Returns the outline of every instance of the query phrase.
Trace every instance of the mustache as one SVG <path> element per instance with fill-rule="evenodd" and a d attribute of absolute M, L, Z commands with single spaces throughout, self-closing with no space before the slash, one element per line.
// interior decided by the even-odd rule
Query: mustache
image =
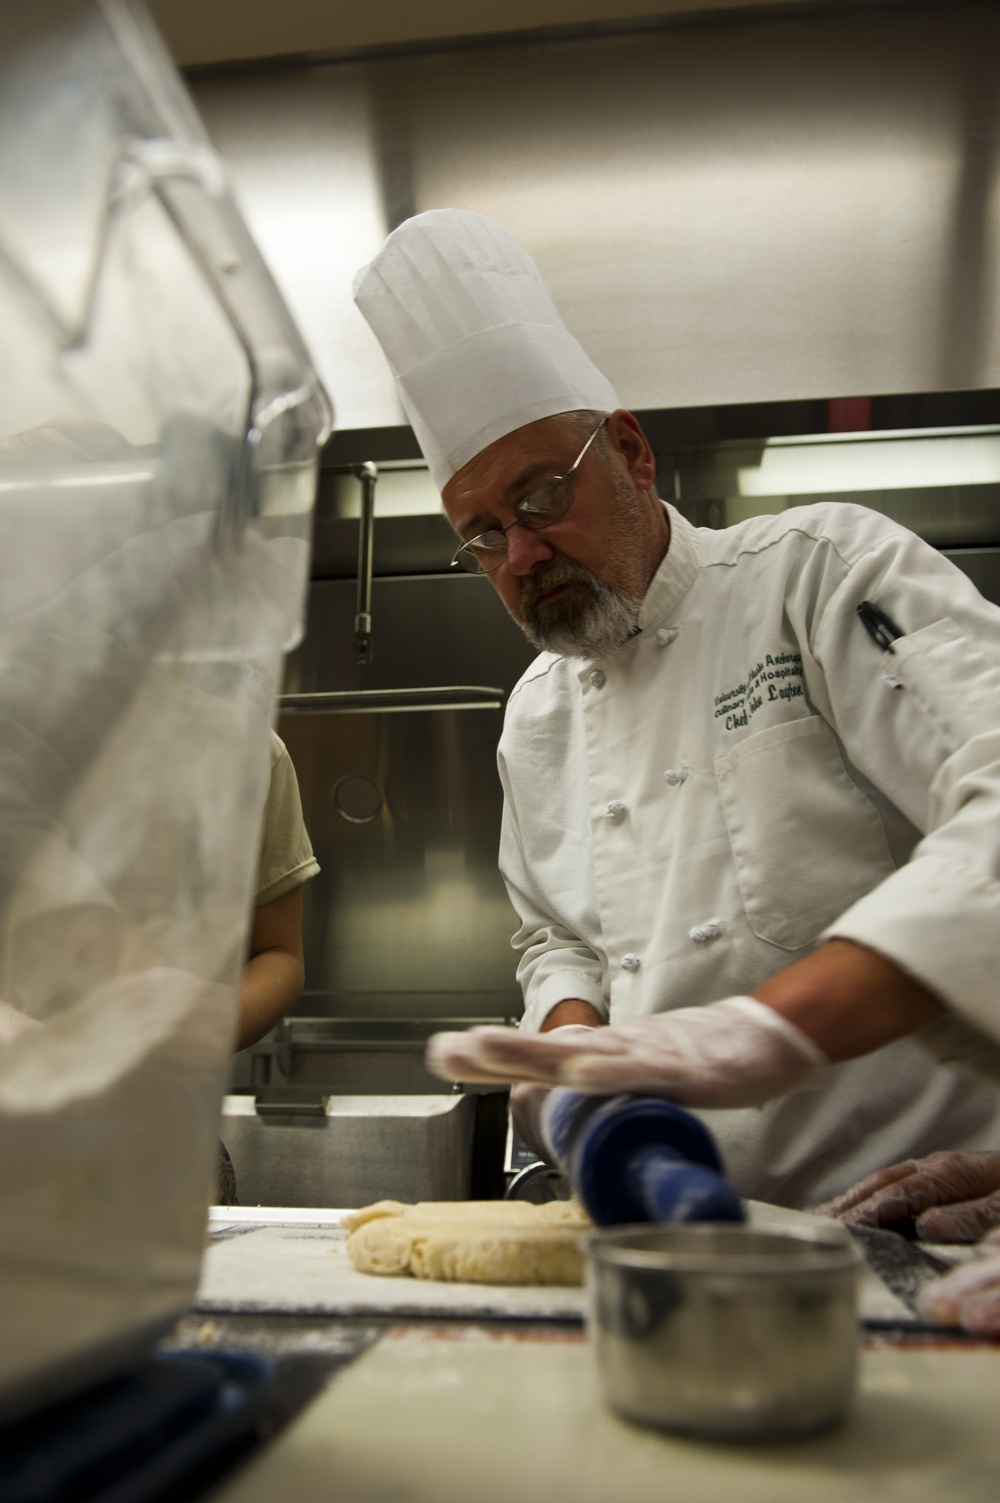
<path fill-rule="evenodd" d="M 593 589 L 600 584 L 593 572 L 581 565 L 563 561 L 540 567 L 525 577 L 522 584 L 519 602 L 522 610 L 530 611 L 541 597 L 562 584 L 583 583 Z"/>

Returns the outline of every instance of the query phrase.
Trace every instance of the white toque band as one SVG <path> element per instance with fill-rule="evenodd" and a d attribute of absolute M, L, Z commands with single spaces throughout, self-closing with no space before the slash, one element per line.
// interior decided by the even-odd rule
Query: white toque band
<path fill-rule="evenodd" d="M 378 339 L 396 376 L 401 398 L 438 489 L 480 451 L 525 424 L 571 410 L 590 409 L 608 414 L 620 405 L 615 390 L 565 327 L 533 258 L 498 224 L 479 214 L 450 209 L 427 212 L 404 222 L 391 234 L 374 260 L 358 272 L 354 284 L 354 299 Z"/>

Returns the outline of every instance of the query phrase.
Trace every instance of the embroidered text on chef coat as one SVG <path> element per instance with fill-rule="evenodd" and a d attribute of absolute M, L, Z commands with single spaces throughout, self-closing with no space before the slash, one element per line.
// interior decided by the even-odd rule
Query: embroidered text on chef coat
<path fill-rule="evenodd" d="M 721 692 L 714 699 L 714 719 L 725 719 L 725 730 L 734 730 L 748 725 L 756 713 L 766 704 L 773 704 L 804 698 L 801 653 L 777 650 L 757 660 L 740 683 Z"/>

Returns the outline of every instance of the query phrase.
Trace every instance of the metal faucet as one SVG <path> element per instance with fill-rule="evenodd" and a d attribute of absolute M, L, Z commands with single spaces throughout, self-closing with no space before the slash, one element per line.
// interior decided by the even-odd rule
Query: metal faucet
<path fill-rule="evenodd" d="M 357 596 L 354 636 L 354 664 L 365 665 L 371 663 L 373 656 L 372 618 L 371 610 L 375 489 L 378 477 L 377 466 L 369 460 L 354 471 L 361 482 L 362 489 L 359 528 Z"/>

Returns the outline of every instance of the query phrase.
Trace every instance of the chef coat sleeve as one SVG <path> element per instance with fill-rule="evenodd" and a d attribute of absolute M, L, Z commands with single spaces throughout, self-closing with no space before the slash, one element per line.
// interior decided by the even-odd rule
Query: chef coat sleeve
<path fill-rule="evenodd" d="M 606 1023 L 609 1013 L 603 987 L 604 967 L 596 953 L 553 912 L 534 877 L 511 782 L 502 751 L 498 760 L 505 797 L 500 849 L 500 870 L 521 925 L 512 938 L 512 947 L 521 954 L 516 973 L 525 999 L 525 1012 L 520 1027 L 537 1032 L 550 1012 L 561 1001 L 573 998 L 588 1002 Z M 565 861 L 559 885 L 565 895 L 571 893 L 576 882 L 585 876 L 571 859 Z M 532 824 L 530 810 L 524 810 L 524 817 L 529 830 Z"/>
<path fill-rule="evenodd" d="M 906 863 L 848 909 L 822 936 L 851 940 L 879 952 L 928 987 L 977 1030 L 1000 1038 L 1000 725 L 1000 610 L 985 600 L 961 571 L 914 535 L 854 506 L 858 534 L 843 581 L 829 598 L 811 633 L 814 658 L 822 673 L 809 685 L 814 701 L 836 731 L 855 766 L 902 811 L 922 835 Z M 863 599 L 876 603 L 903 632 L 892 653 L 880 651 L 859 620 L 856 607 Z"/>

